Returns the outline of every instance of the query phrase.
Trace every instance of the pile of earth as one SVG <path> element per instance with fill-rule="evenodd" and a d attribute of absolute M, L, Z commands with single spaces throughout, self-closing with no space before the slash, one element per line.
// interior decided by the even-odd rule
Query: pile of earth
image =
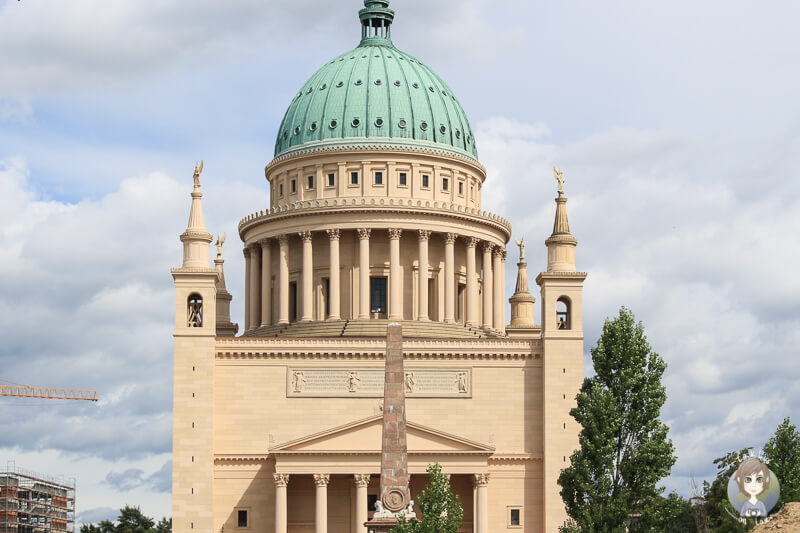
<path fill-rule="evenodd" d="M 776 531 L 785 532 L 800 532 L 800 502 L 791 502 L 786 504 L 782 510 L 771 517 L 769 522 L 764 523 L 757 526 L 752 530 L 752 533 L 774 532 Z"/>

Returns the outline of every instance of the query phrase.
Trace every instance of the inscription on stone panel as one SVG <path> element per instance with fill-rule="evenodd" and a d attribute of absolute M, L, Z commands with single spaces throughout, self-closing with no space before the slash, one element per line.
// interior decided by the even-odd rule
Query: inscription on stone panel
<path fill-rule="evenodd" d="M 288 367 L 287 372 L 287 397 L 383 397 L 384 375 L 383 368 L 346 367 L 340 368 L 308 368 Z M 412 368 L 405 369 L 404 387 L 407 397 L 430 397 L 471 398 L 471 369 Z"/>

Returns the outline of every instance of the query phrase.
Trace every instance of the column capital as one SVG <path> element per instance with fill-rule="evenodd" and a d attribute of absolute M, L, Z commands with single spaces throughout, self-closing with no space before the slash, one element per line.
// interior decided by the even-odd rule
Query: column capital
<path fill-rule="evenodd" d="M 308 243 L 312 241 L 312 232 L 310 231 L 305 231 L 303 232 L 299 232 L 298 235 L 303 241 L 304 243 Z"/>
<path fill-rule="evenodd" d="M 391 228 L 389 229 L 388 230 L 389 238 L 392 240 L 396 240 L 400 239 L 402 234 L 403 230 L 398 228 Z"/>
<path fill-rule="evenodd" d="M 245 246 L 243 249 L 243 254 L 246 259 L 250 258 L 251 252 L 250 246 Z"/>
<path fill-rule="evenodd" d="M 505 253 L 505 248 L 501 246 L 496 246 L 493 251 L 493 256 L 503 258 L 503 256 L 506 252 Z"/>
<path fill-rule="evenodd" d="M 262 249 L 268 247 L 271 243 L 272 239 L 270 238 L 262 238 L 264 239 L 260 239 L 258 242 Z"/>
<path fill-rule="evenodd" d="M 370 479 L 370 474 L 354 474 L 354 479 L 356 487 L 368 487 Z"/>
<path fill-rule="evenodd" d="M 326 232 L 329 237 L 330 241 L 338 241 L 340 238 L 341 234 L 341 230 L 339 229 L 326 229 Z"/>
<path fill-rule="evenodd" d="M 471 237 L 465 236 L 463 238 L 466 244 L 467 248 L 474 248 L 478 245 L 479 239 L 475 237 Z"/>
<path fill-rule="evenodd" d="M 362 240 L 368 240 L 370 237 L 372 229 L 368 228 L 360 228 L 358 229 L 357 230 L 359 239 Z"/>
<path fill-rule="evenodd" d="M 273 476 L 276 487 L 286 487 L 288 484 L 290 476 L 289 474 L 275 473 L 274 472 Z"/>
<path fill-rule="evenodd" d="M 316 487 L 327 487 L 329 483 L 330 479 L 330 474 L 314 474 L 313 476 Z"/>
<path fill-rule="evenodd" d="M 472 479 L 473 483 L 473 486 L 478 487 L 483 487 L 487 486 L 489 481 L 490 475 L 489 473 L 483 473 L 481 474 L 474 474 Z"/>
<path fill-rule="evenodd" d="M 501 257 L 502 262 L 506 262 L 507 256 L 507 250 L 502 248 Z"/>
<path fill-rule="evenodd" d="M 431 234 L 431 230 L 418 230 L 418 237 L 420 241 L 425 241 L 429 240 Z"/>
<path fill-rule="evenodd" d="M 285 245 L 288 244 L 289 238 L 289 236 L 285 234 L 283 234 L 277 237 L 281 245 Z"/>
<path fill-rule="evenodd" d="M 495 246 L 493 243 L 487 241 L 482 242 L 482 247 L 485 253 L 487 252 L 491 254 L 492 250 Z"/>
<path fill-rule="evenodd" d="M 445 236 L 445 242 L 448 244 L 454 244 L 457 238 L 458 238 L 458 234 L 454 233 L 446 233 Z"/>

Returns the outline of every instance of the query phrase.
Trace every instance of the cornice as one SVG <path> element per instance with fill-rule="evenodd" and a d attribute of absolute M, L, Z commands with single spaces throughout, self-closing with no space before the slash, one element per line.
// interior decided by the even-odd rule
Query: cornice
<path fill-rule="evenodd" d="M 507 219 L 487 211 L 447 202 L 407 198 L 338 197 L 326 199 L 305 200 L 282 205 L 250 214 L 241 220 L 238 225 L 240 237 L 244 238 L 244 232 L 254 226 L 267 222 L 273 222 L 292 217 L 308 216 L 320 214 L 332 214 L 360 212 L 393 213 L 440 216 L 473 222 L 477 222 L 491 226 L 502 231 L 510 238 L 512 227 Z"/>
<path fill-rule="evenodd" d="M 351 139 L 345 142 L 339 141 L 334 143 L 328 142 L 305 143 L 278 155 L 265 168 L 265 176 L 272 167 L 295 158 L 299 159 L 310 155 L 351 153 L 361 155 L 368 153 L 402 152 L 406 154 L 421 154 L 433 156 L 444 157 L 468 164 L 478 169 L 485 177 L 486 169 L 473 155 L 467 153 L 439 147 L 434 145 L 428 146 L 420 146 L 421 141 L 415 141 L 411 143 L 404 143 L 397 139 L 390 141 L 371 141 L 365 138 L 363 140 Z"/>
<path fill-rule="evenodd" d="M 587 272 L 567 271 L 553 271 L 549 272 L 540 272 L 536 278 L 536 282 L 539 286 L 541 280 L 575 280 L 577 279 L 582 281 L 588 276 Z"/>
<path fill-rule="evenodd" d="M 385 354 L 385 339 L 350 338 L 344 339 L 326 338 L 218 338 L 216 345 L 216 359 L 260 360 L 279 359 L 314 360 L 368 360 L 383 361 Z M 447 339 L 405 339 L 403 348 L 405 359 L 411 361 L 440 360 L 466 360 L 533 361 L 541 359 L 541 339 L 509 339 L 498 339 L 453 340 Z"/>

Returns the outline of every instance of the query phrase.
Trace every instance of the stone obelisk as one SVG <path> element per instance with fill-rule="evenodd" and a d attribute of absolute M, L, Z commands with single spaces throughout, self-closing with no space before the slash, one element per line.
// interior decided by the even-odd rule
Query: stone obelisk
<path fill-rule="evenodd" d="M 388 325 L 386 348 L 381 463 L 380 492 L 373 518 L 364 524 L 370 533 L 388 533 L 395 525 L 400 514 L 404 514 L 407 519 L 415 518 L 413 511 L 413 502 L 410 498 L 407 458 L 407 448 L 402 330 L 402 325 L 393 322 Z"/>

